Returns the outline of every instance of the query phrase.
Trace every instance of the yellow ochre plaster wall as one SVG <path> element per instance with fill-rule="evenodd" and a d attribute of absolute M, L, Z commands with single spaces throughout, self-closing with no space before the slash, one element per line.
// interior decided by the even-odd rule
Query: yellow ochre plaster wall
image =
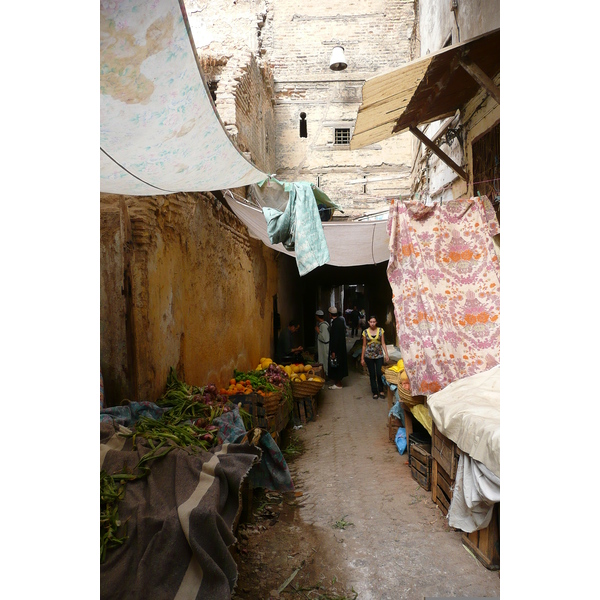
<path fill-rule="evenodd" d="M 134 341 L 134 364 L 137 375 L 137 399 L 132 381 L 132 374 L 128 372 L 125 297 L 122 293 L 124 261 L 119 204 L 121 196 L 101 194 L 101 362 L 107 406 L 115 406 L 124 399 L 156 401 L 164 391 L 169 368 L 176 367 L 179 378 L 198 386 L 214 383 L 222 386 L 232 377 L 234 368 L 245 370 L 254 368 L 260 357 L 269 355 L 273 342 L 272 296 L 277 293 L 277 276 L 276 253 L 249 236 L 245 226 L 211 194 L 191 194 L 182 193 L 165 196 L 124 198 L 131 223 L 131 258 Z"/>

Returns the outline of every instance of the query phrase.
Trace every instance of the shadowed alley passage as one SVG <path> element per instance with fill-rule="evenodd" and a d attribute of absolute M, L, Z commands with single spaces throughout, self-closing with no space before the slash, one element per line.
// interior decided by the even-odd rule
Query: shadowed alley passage
<path fill-rule="evenodd" d="M 460 532 L 448 527 L 446 520 L 427 492 L 412 478 L 406 454 L 400 455 L 394 443 L 389 441 L 387 425 L 388 400 L 373 400 L 367 376 L 352 370 L 342 390 L 329 390 L 327 386 L 320 392 L 317 419 L 298 430 L 296 434 L 304 443 L 305 453 L 292 462 L 291 470 L 297 489 L 304 494 L 297 524 L 315 527 L 322 533 L 319 552 L 329 579 L 336 577 L 354 588 L 360 600 L 396 600 L 400 598 L 420 600 L 426 597 L 460 596 L 467 597 L 499 597 L 499 571 L 489 571 L 463 547 Z M 352 523 L 341 530 L 335 523 Z"/>

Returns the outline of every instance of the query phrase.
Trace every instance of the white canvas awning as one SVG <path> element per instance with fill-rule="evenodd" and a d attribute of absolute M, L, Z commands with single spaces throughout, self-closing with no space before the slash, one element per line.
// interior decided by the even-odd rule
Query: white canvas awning
<path fill-rule="evenodd" d="M 387 231 L 387 220 L 365 221 L 326 222 L 322 224 L 330 256 L 329 265 L 347 267 L 371 264 L 375 264 L 389 260 L 389 239 Z M 267 231 L 267 224 L 261 209 L 234 197 L 231 191 L 226 191 L 225 196 L 229 205 L 233 211 L 247 226 L 251 236 L 262 241 L 267 246 L 291 256 L 295 256 L 294 252 L 287 251 L 281 243 L 273 245 L 270 241 Z"/>
<path fill-rule="evenodd" d="M 101 85 L 100 192 L 133 195 L 151 195 L 181 192 L 208 191 L 239 187 L 263 180 L 267 176 L 248 161 L 232 143 L 219 118 L 206 87 L 197 59 L 183 4 L 176 0 L 122 0 L 115 2 L 101 0 L 100 14 L 101 40 L 100 81 Z"/>
<path fill-rule="evenodd" d="M 101 89 L 100 192 L 130 195 L 147 195 L 224 190 L 246 186 L 266 180 L 268 176 L 249 162 L 232 143 L 218 116 L 200 70 L 185 10 L 179 0 L 157 0 L 151 3 L 141 0 L 101 1 Z M 349 266 L 380 263 L 389 259 L 387 221 L 322 223 L 332 266 Z M 278 251 L 295 256 L 281 244 L 272 245 L 267 234 L 267 223 L 261 209 L 236 199 L 228 192 L 227 199 L 232 209 L 248 227 L 251 235 Z M 336 207 L 320 190 L 314 189 L 316 201 Z"/>

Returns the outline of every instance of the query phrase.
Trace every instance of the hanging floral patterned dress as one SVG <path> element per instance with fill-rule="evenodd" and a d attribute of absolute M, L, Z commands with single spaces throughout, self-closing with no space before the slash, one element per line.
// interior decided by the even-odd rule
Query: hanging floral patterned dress
<path fill-rule="evenodd" d="M 388 233 L 390 237 L 390 259 L 387 272 L 392 290 L 399 344 L 413 395 L 427 395 L 442 389 L 451 382 L 487 370 L 500 362 L 500 309 L 499 260 L 494 249 L 492 237 L 499 233 L 499 224 L 494 210 L 488 198 L 484 196 L 446 202 L 441 205 L 429 206 L 416 202 L 398 203 L 392 206 L 388 222 Z"/>

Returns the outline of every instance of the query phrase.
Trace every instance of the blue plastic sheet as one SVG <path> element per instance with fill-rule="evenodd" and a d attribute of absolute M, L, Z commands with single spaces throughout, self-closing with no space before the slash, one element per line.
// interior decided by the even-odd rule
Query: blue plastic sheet
<path fill-rule="evenodd" d="M 404 427 L 400 427 L 397 432 L 395 438 L 395 442 L 399 452 L 401 455 L 405 453 L 407 449 L 407 444 L 406 431 Z"/>

